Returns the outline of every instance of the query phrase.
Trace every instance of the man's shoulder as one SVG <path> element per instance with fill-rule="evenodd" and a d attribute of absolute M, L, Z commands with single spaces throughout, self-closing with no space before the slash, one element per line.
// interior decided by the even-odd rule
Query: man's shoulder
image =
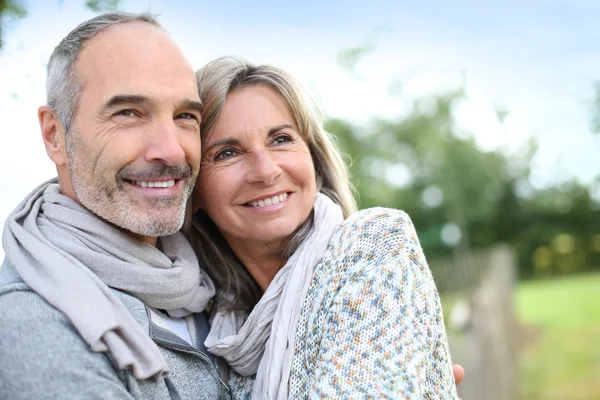
<path fill-rule="evenodd" d="M 55 308 L 29 287 L 19 276 L 13 267 L 5 262 L 0 268 L 0 311 L 2 315 L 0 326 L 0 362 L 4 365 L 10 365 L 12 368 L 0 368 L 0 397 L 13 399 L 38 398 L 88 398 L 90 393 L 102 393 L 111 398 L 130 399 L 121 377 L 114 368 L 113 363 L 106 353 L 94 352 L 79 334 L 65 314 Z"/>
<path fill-rule="evenodd" d="M 13 276 L 14 269 L 5 263 L 0 269 L 0 309 L 2 313 L 2 322 L 0 326 L 0 358 L 4 360 L 30 359 L 34 360 L 44 356 L 48 352 L 53 352 L 56 347 L 74 352 L 75 347 L 84 352 L 88 351 L 83 341 L 66 316 L 47 302 L 39 295 L 30 289 L 20 278 Z"/>
<path fill-rule="evenodd" d="M 5 259 L 0 268 L 0 310 L 2 310 L 3 318 L 2 328 L 6 329 L 10 329 L 12 323 L 18 324 L 25 319 L 30 319 L 37 320 L 41 317 L 47 317 L 56 320 L 60 320 L 60 313 L 43 300 L 39 295 L 32 291 L 26 283 L 20 277 L 12 265 Z"/>
<path fill-rule="evenodd" d="M 0 296 L 4 293 L 9 292 L 18 288 L 26 289 L 27 285 L 23 281 L 12 265 L 8 261 L 6 257 L 0 266 Z"/>
<path fill-rule="evenodd" d="M 53 307 L 24 283 L 14 282 L 3 287 L 0 296 L 0 311 L 2 315 L 0 326 L 0 361 L 2 365 L 11 367 L 0 368 L 0 397 L 15 399 L 46 398 L 58 398 L 81 399 L 101 394 L 107 398 L 132 399 L 124 382 L 125 377 L 119 375 L 107 353 L 93 352 L 65 315 Z"/>
<path fill-rule="evenodd" d="M 26 328 L 29 329 L 40 330 L 37 332 L 31 332 L 31 334 L 39 334 L 43 332 L 49 332 L 53 330 L 70 330 L 70 324 L 66 316 L 52 306 L 30 288 L 21 278 L 12 266 L 5 261 L 0 268 L 0 310 L 2 310 L 3 320 L 0 329 L 0 335 L 8 330 L 13 330 L 22 331 Z"/>
<path fill-rule="evenodd" d="M 41 296 L 30 288 L 23 280 L 12 265 L 5 259 L 0 268 L 0 309 L 3 315 L 3 324 L 6 328 L 9 320 L 18 324 L 27 322 L 48 327 L 47 323 L 57 327 L 61 326 L 65 328 L 74 329 L 68 318 L 63 313 L 52 306 Z M 139 323 L 147 327 L 148 312 L 145 306 L 139 299 L 118 290 L 111 289 L 112 293 L 118 298 Z"/>

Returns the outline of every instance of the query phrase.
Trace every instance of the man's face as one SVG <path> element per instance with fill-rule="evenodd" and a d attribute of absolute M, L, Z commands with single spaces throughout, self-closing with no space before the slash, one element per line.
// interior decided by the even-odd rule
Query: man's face
<path fill-rule="evenodd" d="M 154 237 L 175 233 L 182 225 L 187 201 L 198 173 L 200 153 L 199 123 L 200 119 L 199 99 L 195 77 L 192 69 L 179 50 L 162 31 L 146 24 L 135 22 L 111 26 L 86 43 L 75 65 L 82 87 L 75 118 L 71 129 L 66 135 L 69 179 L 61 179 L 61 187 L 71 183 L 72 187 L 64 187 L 63 193 L 74 192 L 76 199 L 100 217 L 154 244 Z"/>

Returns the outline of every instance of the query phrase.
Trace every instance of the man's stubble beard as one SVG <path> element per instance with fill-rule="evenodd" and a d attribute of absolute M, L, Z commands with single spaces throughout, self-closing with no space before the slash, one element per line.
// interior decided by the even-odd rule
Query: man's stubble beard
<path fill-rule="evenodd" d="M 75 137 L 77 134 L 73 128 L 66 134 L 66 146 L 69 170 L 73 189 L 78 199 L 87 209 L 101 218 L 121 228 L 142 236 L 155 237 L 170 235 L 176 233 L 184 223 L 187 200 L 193 191 L 194 179 L 190 165 L 172 167 L 162 164 L 155 164 L 144 171 L 133 171 L 132 167 L 125 166 L 114 176 L 102 176 L 98 177 L 86 176 L 86 171 L 92 171 L 92 168 L 85 168 L 85 163 L 80 156 L 85 150 L 80 148 L 79 140 Z M 179 196 L 174 197 L 146 198 L 143 206 L 125 190 L 123 186 L 125 182 L 118 177 L 124 174 L 139 174 L 138 180 L 148 180 L 157 179 L 161 176 L 173 175 L 182 177 L 184 189 Z"/>

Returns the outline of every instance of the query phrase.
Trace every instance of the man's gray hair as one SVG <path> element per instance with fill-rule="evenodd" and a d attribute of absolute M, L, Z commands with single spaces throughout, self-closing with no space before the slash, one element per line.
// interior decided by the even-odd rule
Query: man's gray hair
<path fill-rule="evenodd" d="M 103 30 L 110 26 L 121 23 L 138 21 L 148 23 L 158 28 L 162 29 L 154 14 L 146 13 L 137 14 L 121 12 L 110 12 L 98 16 L 82 23 L 69 33 L 54 50 L 48 63 L 46 88 L 47 96 L 47 105 L 57 114 L 63 125 L 66 133 L 70 129 L 77 110 L 79 98 L 82 88 L 82 84 L 74 69 L 75 63 L 85 42 Z"/>

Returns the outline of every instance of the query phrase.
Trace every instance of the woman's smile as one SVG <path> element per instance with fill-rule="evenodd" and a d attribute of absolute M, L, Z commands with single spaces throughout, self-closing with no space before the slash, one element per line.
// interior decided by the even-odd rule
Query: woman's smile
<path fill-rule="evenodd" d="M 265 196 L 245 203 L 246 206 L 257 209 L 257 211 L 265 211 L 278 210 L 284 207 L 287 203 L 288 196 L 288 192 L 284 192 L 278 194 Z"/>

